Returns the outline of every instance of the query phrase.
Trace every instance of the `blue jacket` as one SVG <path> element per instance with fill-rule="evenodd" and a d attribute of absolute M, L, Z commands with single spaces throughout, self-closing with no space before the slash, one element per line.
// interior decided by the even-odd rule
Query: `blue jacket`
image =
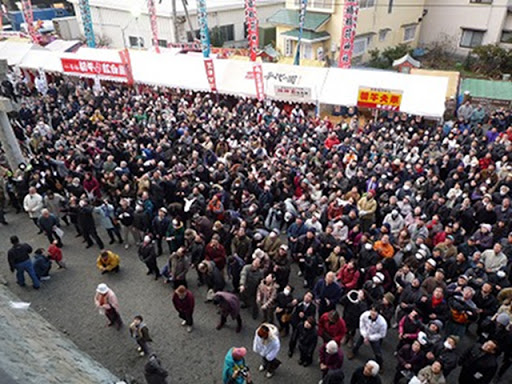
<path fill-rule="evenodd" d="M 223 370 L 223 383 L 225 384 L 229 383 L 232 377 L 234 372 L 246 367 L 245 359 L 239 360 L 240 361 L 235 361 L 232 356 L 232 352 L 233 348 L 230 348 L 225 357 L 224 365 Z M 245 384 L 246 382 L 245 378 L 240 375 L 235 379 L 231 382 L 238 384 Z"/>

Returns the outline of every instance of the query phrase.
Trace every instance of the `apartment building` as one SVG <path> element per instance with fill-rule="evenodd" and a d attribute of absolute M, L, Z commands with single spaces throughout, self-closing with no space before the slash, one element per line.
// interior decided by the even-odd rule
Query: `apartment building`
<path fill-rule="evenodd" d="M 420 43 L 425 46 L 442 43 L 449 45 L 457 55 L 466 55 L 475 47 L 488 44 L 499 44 L 512 49 L 512 0 L 425 0 L 425 15 L 422 22 L 422 27 L 420 35 Z"/>
<path fill-rule="evenodd" d="M 359 0 L 360 6 L 358 18 L 352 64 L 362 63 L 369 58 L 369 51 L 375 49 L 383 50 L 405 42 L 412 47 L 417 47 L 424 8 L 425 0 Z M 301 42 L 301 57 L 306 59 L 323 60 L 327 57 L 335 64 L 339 58 L 341 34 L 343 23 L 344 0 L 309 0 L 305 18 L 303 36 Z M 279 51 L 285 56 L 295 56 L 299 30 L 299 14 L 300 0 L 286 0 L 286 7 L 279 10 L 269 18 L 269 22 L 276 26 L 276 44 Z"/>

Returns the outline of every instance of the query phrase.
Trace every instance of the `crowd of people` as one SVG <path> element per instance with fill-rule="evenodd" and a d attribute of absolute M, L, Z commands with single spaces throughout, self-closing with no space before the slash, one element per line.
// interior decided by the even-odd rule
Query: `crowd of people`
<path fill-rule="evenodd" d="M 382 112 L 376 121 L 365 121 L 354 107 L 346 109 L 341 123 L 319 118 L 305 107 L 165 89 L 105 85 L 101 91 L 83 82 L 56 77 L 49 82 L 45 97 L 24 90 L 25 84 L 14 84 L 22 105 L 10 122 L 29 161 L 16 169 L 3 171 L 0 216 L 5 225 L 3 209 L 7 200 L 16 212 L 26 211 L 39 232 L 46 235 L 54 253 L 63 246 L 62 222 L 90 247 L 99 246 L 97 266 L 103 273 L 118 272 L 124 257 L 106 248 L 104 238 L 135 248 L 148 273 L 174 287 L 173 303 L 189 333 L 193 329 L 194 291 L 218 307 L 221 316 L 216 329 L 222 329 L 230 316 L 236 321 L 239 333 L 246 315 L 263 321 L 254 334 L 252 350 L 263 358 L 259 369 L 271 379 L 281 363 L 294 364 L 278 355 L 281 348 L 291 357 L 299 350 L 299 366 L 319 365 L 323 383 L 380 383 L 381 370 L 395 370 L 394 383 L 439 384 L 456 381 L 453 371 L 460 365 L 459 383 L 483 384 L 502 377 L 512 363 L 512 290 L 511 286 L 512 218 L 512 112 L 504 109 L 487 110 L 464 103 L 453 120 L 438 124 L 401 113 Z M 255 373 L 246 368 L 246 347 L 233 347 L 224 358 L 223 383 L 250 383 Z M 18 284 L 24 285 L 24 271 L 28 271 L 36 289 L 40 283 L 29 262 L 32 249 L 13 236 L 9 259 L 11 270 L 18 270 Z M 95 302 L 113 325 L 123 325 L 110 290 L 105 284 L 98 286 Z M 141 316 L 130 325 L 143 355 L 151 356 L 146 366 L 153 370 L 158 362 L 145 341 L 149 336 L 140 332 Z M 344 358 L 356 359 L 360 349 L 370 347 L 375 357 L 351 373 L 343 369 Z M 395 361 L 383 358 L 382 342 L 394 345 Z M 467 351 L 456 348 L 462 338 L 478 339 Z M 292 286 L 291 272 L 299 274 L 303 287 Z M 49 257 L 62 263 L 62 254 Z M 399 338 L 388 337 L 395 327 Z"/>

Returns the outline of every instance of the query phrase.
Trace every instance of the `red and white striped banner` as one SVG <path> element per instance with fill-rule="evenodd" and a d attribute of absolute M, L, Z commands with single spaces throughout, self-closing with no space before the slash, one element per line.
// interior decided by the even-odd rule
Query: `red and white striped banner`
<path fill-rule="evenodd" d="M 158 40 L 158 32 L 157 21 L 155 5 L 154 0 L 147 0 L 147 4 L 150 18 L 151 29 L 152 33 L 152 42 L 153 46 L 155 49 L 156 53 L 160 53 L 160 49 Z"/>
<path fill-rule="evenodd" d="M 253 67 L 253 74 L 255 82 L 256 90 L 256 95 L 258 100 L 262 100 L 265 98 L 264 87 L 263 75 L 263 71 L 261 63 L 254 62 Z"/>
<path fill-rule="evenodd" d="M 134 81 L 132 69 L 130 56 L 128 48 L 123 50 L 119 51 L 119 55 L 121 60 L 121 62 L 125 69 L 126 76 L 127 82 L 129 85 L 133 85 Z"/>
<path fill-rule="evenodd" d="M 22 0 L 21 2 L 23 14 L 27 27 L 27 31 L 29 35 L 31 38 L 32 42 L 37 43 L 39 42 L 39 36 L 34 26 L 33 10 L 32 7 L 31 0 Z"/>
<path fill-rule="evenodd" d="M 353 52 L 354 44 L 354 40 L 356 32 L 358 14 L 359 10 L 359 1 L 355 0 L 347 0 L 344 7 L 343 22 L 339 59 L 338 63 L 338 67 L 343 68 L 350 68 Z"/>

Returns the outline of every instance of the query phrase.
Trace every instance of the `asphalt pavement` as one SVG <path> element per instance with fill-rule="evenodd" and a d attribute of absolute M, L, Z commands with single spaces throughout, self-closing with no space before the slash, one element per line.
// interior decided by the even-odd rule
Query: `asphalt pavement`
<path fill-rule="evenodd" d="M 172 287 L 146 274 L 146 268 L 139 260 L 134 245 L 126 251 L 123 245 L 115 244 L 107 247 L 121 256 L 121 271 L 117 274 L 101 275 L 95 264 L 99 249 L 96 245 L 86 250 L 81 238 L 75 238 L 74 227 L 64 227 L 63 252 L 67 268 L 59 270 L 53 264 L 50 281 L 43 281 L 40 291 L 32 290 L 29 279 L 26 287 L 19 287 L 15 282 L 15 275 L 9 272 L 6 255 L 10 246 L 9 237 L 14 234 L 18 235 L 21 241 L 31 244 L 34 249 L 41 247 L 47 248 L 48 242 L 45 236 L 37 234 L 37 229 L 25 214 L 10 214 L 6 215 L 9 226 L 0 226 L 0 250 L 3 260 L 0 264 L 0 271 L 8 280 L 10 289 L 24 301 L 31 302 L 34 309 L 87 353 L 121 378 L 126 377 L 135 379 L 137 383 L 144 383 L 143 368 L 146 358 L 137 356 L 136 343 L 131 339 L 126 325 L 119 331 L 111 327 L 106 327 L 106 318 L 98 313 L 93 302 L 96 286 L 100 283 L 107 283 L 115 292 L 119 300 L 123 320 L 127 325 L 137 313 L 142 315 L 153 339 L 152 347 L 170 373 L 170 382 L 175 383 L 222 383 L 222 367 L 225 354 L 231 346 L 244 346 L 249 350 L 247 358 L 255 383 L 272 382 L 283 384 L 316 383 L 322 378 L 317 362 L 306 368 L 298 365 L 298 351 L 292 359 L 287 356 L 288 338 L 283 338 L 279 358 L 283 363 L 272 379 L 267 379 L 257 370 L 261 360 L 252 350 L 252 340 L 259 321 L 253 320 L 247 310 L 242 310 L 243 328 L 240 334 L 235 334 L 235 322 L 228 320 L 227 326 L 218 332 L 215 328 L 219 317 L 213 305 L 205 303 L 206 287 L 197 287 L 196 271 L 190 271 L 188 277 L 189 286 L 196 298 L 193 333 L 187 333 L 171 304 Z M 392 383 L 396 362 L 393 354 L 397 341 L 396 332 L 391 329 L 383 345 L 385 370 L 382 376 L 383 383 Z M 369 347 L 362 347 L 358 356 L 353 361 L 344 360 L 345 383 L 349 383 L 352 372 L 373 356 Z M 302 287 L 294 265 L 292 281 L 296 287 Z M 105 231 L 98 229 L 101 238 L 108 245 L 108 237 Z M 461 347 L 473 343 L 474 336 L 468 336 Z M 449 376 L 449 383 L 456 382 L 458 371 Z M 163 266 L 167 256 L 161 256 L 158 260 L 159 267 Z M 300 288 L 294 293 L 301 297 L 304 291 Z M 512 382 L 510 374 L 503 382 Z"/>

